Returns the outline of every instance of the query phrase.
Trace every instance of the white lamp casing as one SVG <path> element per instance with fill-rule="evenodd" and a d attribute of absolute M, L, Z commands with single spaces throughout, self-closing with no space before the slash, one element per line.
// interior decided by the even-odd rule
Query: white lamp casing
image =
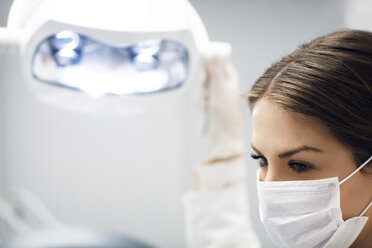
<path fill-rule="evenodd" d="M 203 149 L 202 131 L 204 118 L 196 103 L 198 90 L 203 74 L 202 51 L 209 41 L 204 27 L 199 17 L 187 0 L 37 0 L 15 0 L 9 16 L 8 31 L 17 33 L 19 42 L 19 60 L 7 72 L 3 87 L 4 116 L 3 140 L 4 152 L 5 192 L 15 188 L 27 189 L 40 199 L 63 224 L 112 230 L 134 236 L 160 247 L 184 247 L 181 195 L 191 186 L 192 168 L 201 156 Z M 189 76 L 182 87 L 170 91 L 138 96 L 118 96 L 106 95 L 96 98 L 82 92 L 46 84 L 35 80 L 30 72 L 32 57 L 38 44 L 47 37 L 64 30 L 71 30 L 107 44 L 131 44 L 150 39 L 166 39 L 180 42 L 189 50 Z"/>

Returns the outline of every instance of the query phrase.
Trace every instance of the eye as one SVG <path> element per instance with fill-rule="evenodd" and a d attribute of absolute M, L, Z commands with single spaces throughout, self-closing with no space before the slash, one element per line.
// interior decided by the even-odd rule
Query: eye
<path fill-rule="evenodd" d="M 259 165 L 260 167 L 264 167 L 268 165 L 267 159 L 264 157 L 260 155 L 257 155 L 252 153 L 251 156 L 254 160 L 258 160 L 259 161 Z"/>
<path fill-rule="evenodd" d="M 306 163 L 293 161 L 291 161 L 288 163 L 288 167 L 289 166 L 291 170 L 293 170 L 297 173 L 303 173 L 308 171 L 312 169 L 314 169 L 315 168 L 311 165 Z"/>

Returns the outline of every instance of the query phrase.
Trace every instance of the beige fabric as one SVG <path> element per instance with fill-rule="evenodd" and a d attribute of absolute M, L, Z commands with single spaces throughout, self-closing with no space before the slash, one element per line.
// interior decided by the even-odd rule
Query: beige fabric
<path fill-rule="evenodd" d="M 231 63 L 229 54 L 231 48 L 226 44 L 212 43 L 205 55 L 205 63 L 206 75 L 202 90 L 202 105 L 208 117 L 206 134 L 208 141 L 208 148 L 205 158 L 195 167 L 195 181 L 194 190 L 187 193 L 184 198 L 187 246 L 191 248 L 243 248 L 260 247 L 260 243 L 251 225 L 249 215 L 247 192 L 245 181 L 246 175 L 244 161 L 242 157 L 244 147 L 242 138 L 241 125 L 241 117 L 238 106 L 239 86 L 236 72 Z"/>
<path fill-rule="evenodd" d="M 239 111 L 238 99 L 239 93 L 239 85 L 236 71 L 231 62 L 230 55 L 230 46 L 227 44 L 214 42 L 206 49 L 205 58 L 205 78 L 202 87 L 202 105 L 207 117 L 206 132 L 208 140 L 208 151 L 205 158 L 205 162 L 227 158 L 236 155 L 241 155 L 243 151 L 242 130 L 241 115 Z"/>

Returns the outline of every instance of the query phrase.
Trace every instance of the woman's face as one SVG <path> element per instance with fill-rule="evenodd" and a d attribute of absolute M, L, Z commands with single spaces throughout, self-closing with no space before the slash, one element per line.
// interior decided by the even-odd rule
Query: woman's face
<path fill-rule="evenodd" d="M 260 180 L 267 181 L 279 181 L 302 180 L 319 179 L 333 177 L 338 177 L 340 181 L 354 171 L 357 167 L 353 160 L 351 152 L 332 136 L 326 126 L 315 120 L 293 113 L 287 111 L 278 105 L 265 99 L 261 99 L 256 104 L 252 111 L 253 127 L 253 131 L 251 144 L 254 151 L 253 157 L 258 160 L 260 167 Z M 362 212 L 372 199 L 372 194 L 370 190 L 365 189 L 372 189 L 372 178 L 364 175 L 358 172 L 347 181 L 340 186 L 341 192 L 341 207 L 344 220 L 358 215 Z M 365 215 L 372 217 L 372 207 Z M 371 228 L 371 220 L 368 227 L 363 229 L 367 229 Z"/>

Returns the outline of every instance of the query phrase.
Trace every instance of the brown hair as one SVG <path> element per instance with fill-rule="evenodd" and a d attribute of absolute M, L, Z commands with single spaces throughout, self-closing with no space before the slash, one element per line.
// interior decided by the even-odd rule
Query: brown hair
<path fill-rule="evenodd" d="M 259 78 L 247 94 L 251 110 L 257 101 L 263 97 L 271 101 L 279 104 L 287 110 L 317 119 L 326 125 L 330 131 L 342 144 L 351 149 L 356 164 L 359 165 L 368 159 L 372 154 L 372 33 L 363 31 L 351 30 L 337 32 L 321 37 L 301 46 L 295 51 L 274 64 Z"/>

